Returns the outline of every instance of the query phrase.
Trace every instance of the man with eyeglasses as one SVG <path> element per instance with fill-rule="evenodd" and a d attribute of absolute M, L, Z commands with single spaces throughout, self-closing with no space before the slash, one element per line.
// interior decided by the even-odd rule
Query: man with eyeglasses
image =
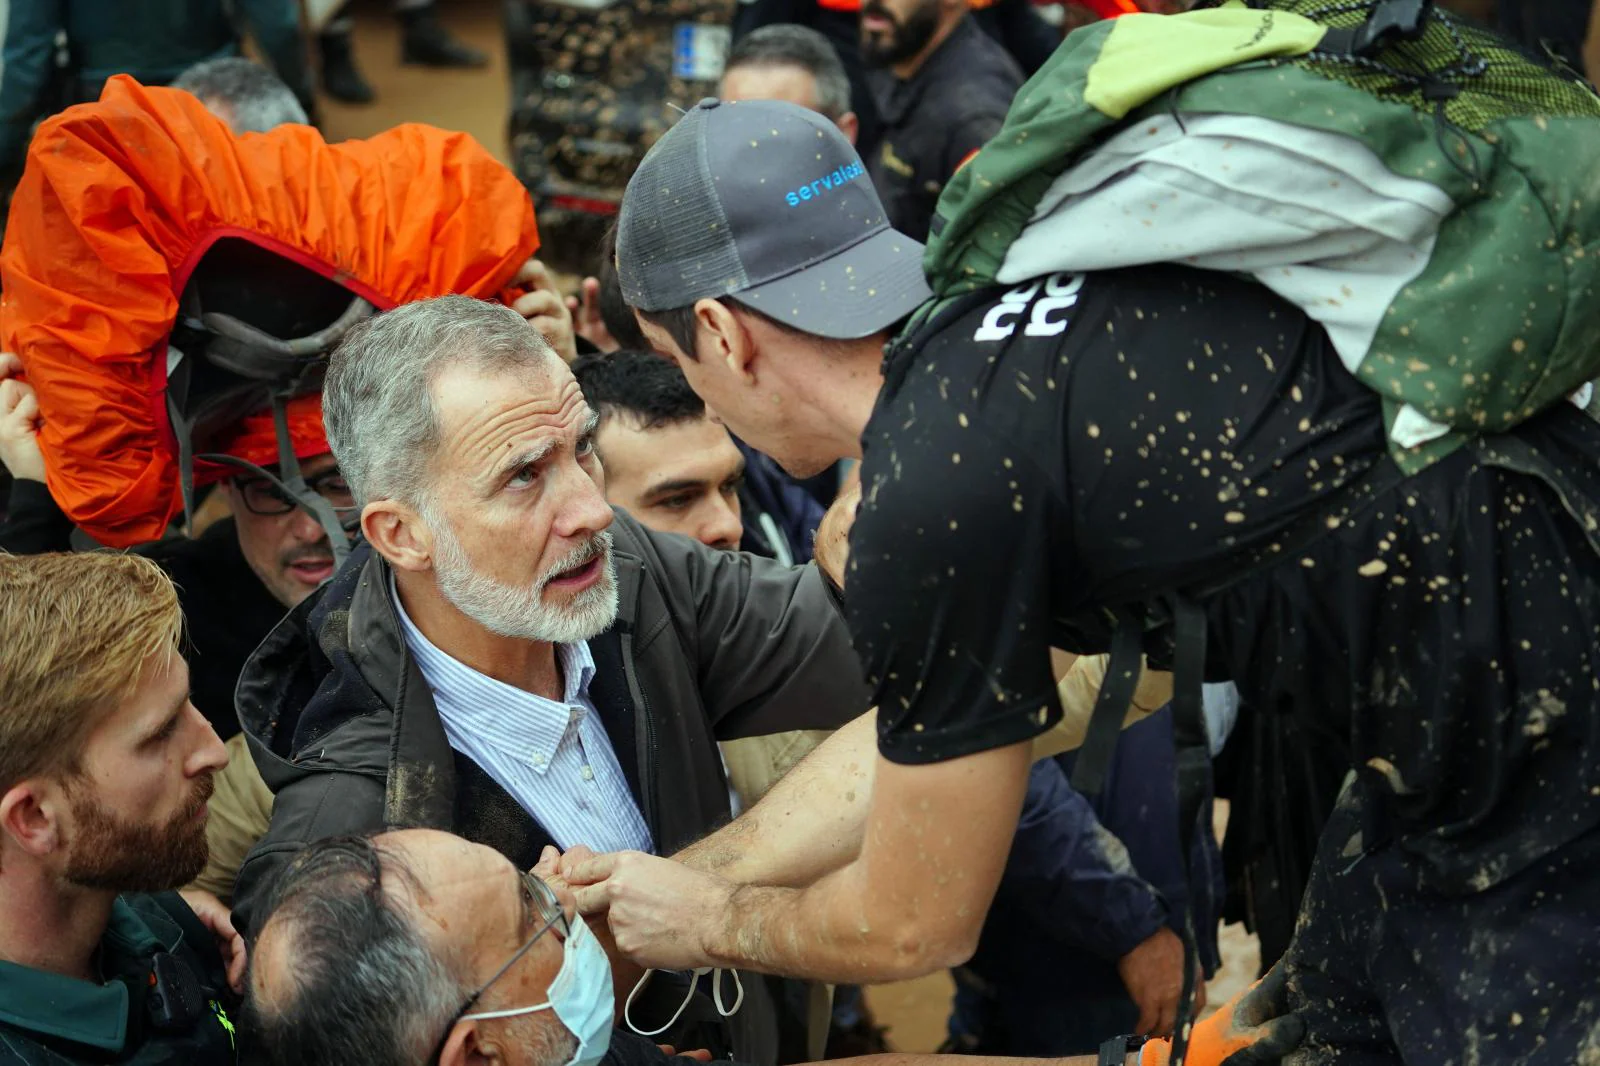
<path fill-rule="evenodd" d="M 454 1064 L 494 1059 L 510 1066 L 590 1066 L 606 1054 L 612 1035 L 612 991 L 608 959 L 571 905 L 538 877 L 522 871 L 493 849 L 435 830 L 420 829 L 317 841 L 302 851 L 273 884 L 248 974 L 245 1034 L 271 1064 L 330 1062 Z"/>
<path fill-rule="evenodd" d="M 579 914 L 568 889 L 523 872 L 495 850 L 436 830 L 411 829 L 366 836 L 332 837 L 309 844 L 281 871 L 269 888 L 262 929 L 250 957 L 242 1038 L 270 1066 L 359 1062 L 369 1066 L 453 1065 L 494 1062 L 506 1066 L 640 1066 L 665 1062 L 669 1052 L 613 1024 L 613 990 L 606 955 Z M 1195 1027 L 1190 1062 L 1249 1066 L 1274 1060 L 1244 1046 L 1273 1013 L 1272 1000 L 1282 995 L 1281 975 L 1260 985 Z M 958 1061 L 966 1066 L 1091 1066 L 1106 1059 L 1095 1056 L 1042 1060 L 904 1055 L 833 1061 L 922 1066 Z M 1115 1061 L 1133 1066 L 1165 1066 L 1168 1041 L 1155 1041 Z"/>

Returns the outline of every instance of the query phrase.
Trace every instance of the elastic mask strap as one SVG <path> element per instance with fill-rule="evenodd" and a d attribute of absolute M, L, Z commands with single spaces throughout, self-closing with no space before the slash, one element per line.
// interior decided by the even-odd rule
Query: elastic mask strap
<path fill-rule="evenodd" d="M 549 1009 L 554 1006 L 548 1001 L 541 1004 L 525 1007 L 493 1011 L 471 1013 L 462 1016 L 459 1021 L 498 1019 L 526 1015 Z"/>
<path fill-rule="evenodd" d="M 652 1037 L 661 1035 L 673 1027 L 682 1016 L 692 1001 L 696 990 L 696 981 L 691 981 L 685 998 L 667 1022 L 656 1030 L 646 1032 L 631 1021 L 631 1007 L 635 999 L 648 983 L 657 970 L 651 969 L 643 974 L 625 1001 L 624 1020 L 630 1030 L 641 1036 Z M 737 971 L 731 971 L 738 992 L 732 1008 L 726 1008 L 722 1000 L 720 976 L 723 971 L 712 968 L 698 968 L 693 971 L 696 979 L 708 973 L 712 974 L 713 998 L 718 1012 L 723 1018 L 730 1017 L 740 1009 L 744 996 L 741 980 Z"/>
<path fill-rule="evenodd" d="M 741 1007 L 744 996 L 741 979 L 737 970 L 727 971 L 719 969 L 701 969 L 695 971 L 697 976 L 709 972 L 711 976 L 715 1006 L 721 1016 L 727 1018 L 738 1012 Z M 724 1007 L 721 992 L 721 977 L 724 972 L 731 973 L 736 987 L 736 995 L 733 1006 L 729 1008 Z"/>

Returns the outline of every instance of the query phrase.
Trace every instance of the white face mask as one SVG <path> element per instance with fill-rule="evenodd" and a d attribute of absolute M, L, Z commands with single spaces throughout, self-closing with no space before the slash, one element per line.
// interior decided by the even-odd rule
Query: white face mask
<path fill-rule="evenodd" d="M 460 1020 L 482 1020 L 515 1017 L 550 1009 L 578 1041 L 573 1057 L 565 1066 L 597 1066 L 607 1053 L 614 1020 L 614 1000 L 609 959 L 581 916 L 574 916 L 565 944 L 562 966 L 549 986 L 547 1002 L 525 1007 L 465 1014 Z"/>
<path fill-rule="evenodd" d="M 624 1019 L 629 1028 L 638 1035 L 649 1037 L 658 1036 L 668 1031 L 680 1018 L 693 998 L 698 978 L 706 974 L 712 974 L 713 997 L 717 1011 L 724 1018 L 730 1017 L 740 1009 L 744 993 L 738 972 L 734 970 L 723 970 L 719 968 L 696 968 L 685 999 L 667 1022 L 657 1030 L 646 1032 L 632 1022 L 630 1015 L 633 1001 L 649 982 L 656 970 L 646 970 L 625 1001 Z M 732 975 L 736 991 L 736 997 L 731 1008 L 725 1007 L 721 993 L 723 973 Z"/>

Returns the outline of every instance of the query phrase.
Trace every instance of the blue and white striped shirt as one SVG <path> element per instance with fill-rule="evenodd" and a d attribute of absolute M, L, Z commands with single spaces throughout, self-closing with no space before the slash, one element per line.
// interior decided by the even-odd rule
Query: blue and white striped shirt
<path fill-rule="evenodd" d="M 406 644 L 429 685 L 450 746 L 473 760 L 547 830 L 563 850 L 582 843 L 597 852 L 623 850 L 654 851 L 651 835 L 623 774 L 608 736 L 587 692 L 596 667 L 586 643 L 557 645 L 565 683 L 565 701 L 555 702 L 507 684 L 464 665 L 433 645 L 408 616 L 390 585 Z"/>

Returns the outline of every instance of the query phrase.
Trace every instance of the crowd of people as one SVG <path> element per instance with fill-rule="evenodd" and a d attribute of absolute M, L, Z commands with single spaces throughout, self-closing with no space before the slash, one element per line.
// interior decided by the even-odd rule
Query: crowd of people
<path fill-rule="evenodd" d="M 412 127 L 328 145 L 315 130 L 317 90 L 348 103 L 373 97 L 355 64 L 346 3 L 308 35 L 293 4 L 192 0 L 133 23 L 94 3 L 12 3 L 0 69 L 0 176 L 12 223 L 0 254 L 0 1062 L 643 1065 L 684 1057 L 761 1066 L 863 1058 L 861 1066 L 940 1066 L 940 1057 L 892 1053 L 861 987 L 948 970 L 955 980 L 943 1055 L 1062 1063 L 1583 1063 L 1600 1053 L 1600 426 L 1583 409 L 1600 377 L 1600 314 L 1578 298 L 1515 308 L 1521 362 L 1562 386 L 1549 401 L 1508 382 L 1505 366 L 1474 361 L 1474 326 L 1455 314 L 1446 365 L 1467 386 L 1498 373 L 1519 410 L 1437 425 L 1349 353 L 1352 315 L 1396 319 L 1360 280 L 1398 262 L 1391 246 L 1333 249 L 1322 222 L 1279 213 L 1253 229 L 1249 195 L 1288 154 L 1346 153 L 1386 220 L 1370 227 L 1411 255 L 1532 272 L 1468 243 L 1411 141 L 1448 159 L 1472 80 L 1510 68 L 1567 136 L 1572 159 L 1600 158 L 1600 102 L 1581 75 L 1589 5 L 1499 2 L 1504 39 L 1460 15 L 1404 1 L 1205 3 L 1064 28 L 1020 0 L 758 0 L 740 5 L 716 97 L 688 108 L 639 165 L 589 277 L 557 280 L 538 258 L 537 205 L 481 146 L 448 131 Z M 1359 133 L 1301 142 L 1263 115 L 1190 107 L 1173 87 L 1222 69 L 1260 72 L 1449 41 L 1379 179 Z M 425 2 L 394 3 L 408 64 L 472 67 L 486 62 Z M 1224 1003 L 1206 1002 L 1223 921 L 1244 921 L 1261 946 L 1257 983 Z M 1514 157 L 1575 198 L 1548 255 L 1583 259 L 1582 199 L 1533 147 Z M 1186 146 L 1221 132 L 1244 178 L 1209 170 Z M 1345 284 L 1313 307 L 1279 271 Z M 1300 225 L 1292 259 L 1271 258 L 1261 233 Z M 1120 161 L 1076 166 L 1064 128 Z M 1171 235 L 1229 230 L 1228 258 Z M 1213 799 L 1232 802 L 1226 841 L 1213 832 Z M 1433 211 L 1423 236 L 1402 232 L 1410 210 Z"/>

